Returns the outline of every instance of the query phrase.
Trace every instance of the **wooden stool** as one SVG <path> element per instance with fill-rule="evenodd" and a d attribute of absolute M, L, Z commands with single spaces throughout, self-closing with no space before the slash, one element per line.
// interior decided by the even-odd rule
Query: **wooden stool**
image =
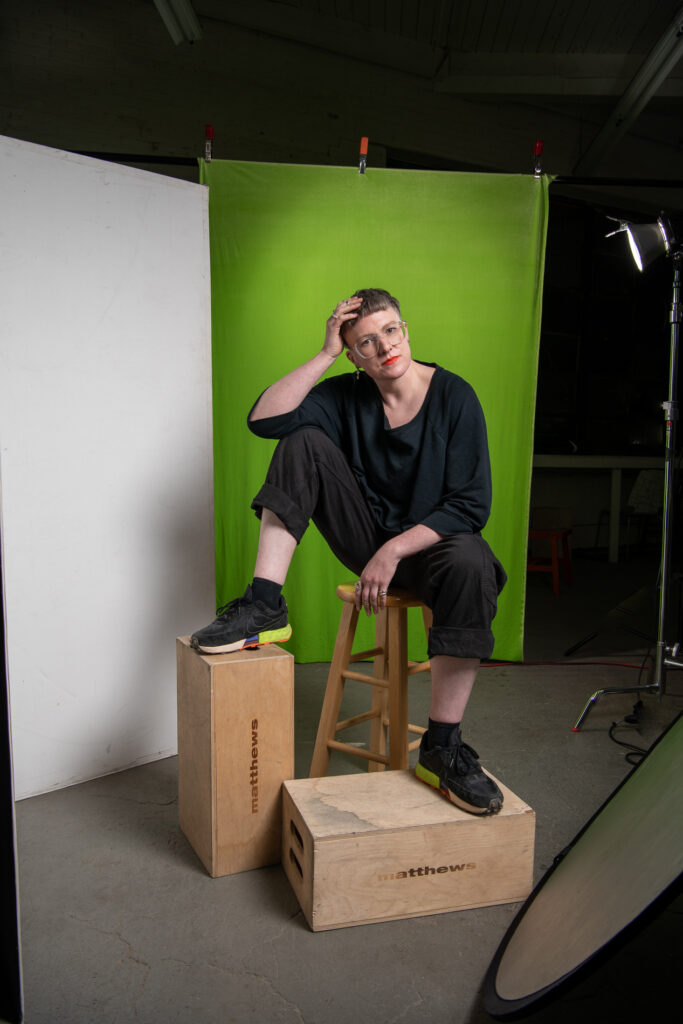
<path fill-rule="evenodd" d="M 421 671 L 429 671 L 430 661 L 419 663 L 407 661 L 407 608 L 421 606 L 426 632 L 432 625 L 431 611 L 407 591 L 390 590 L 386 598 L 386 605 L 376 616 L 375 648 L 351 655 L 359 613 L 355 606 L 354 584 L 341 584 L 337 589 L 337 595 L 344 603 L 324 698 L 310 773 L 311 779 L 328 775 L 330 750 L 340 750 L 369 761 L 368 771 L 382 771 L 387 765 L 391 770 L 409 768 L 409 753 L 419 745 L 420 740 L 409 742 L 409 732 L 420 735 L 426 730 L 408 723 L 408 676 Z M 346 720 L 338 721 L 345 683 L 349 678 L 373 686 L 372 706 L 369 711 Z M 368 751 L 336 740 L 336 733 L 367 721 L 371 723 L 370 742 Z M 349 669 L 347 665 L 373 657 L 373 676 Z M 390 753 L 387 755 L 387 734 L 390 730 Z"/>
<path fill-rule="evenodd" d="M 529 557 L 527 563 L 527 571 L 551 572 L 553 579 L 553 594 L 558 597 L 560 591 L 559 574 L 559 564 L 562 563 L 568 586 L 572 583 L 570 550 L 568 538 L 572 531 L 567 529 L 533 529 L 529 531 L 529 540 L 540 539 L 550 541 L 550 559 L 541 559 Z M 559 556 L 559 545 L 562 541 L 562 557 Z"/>

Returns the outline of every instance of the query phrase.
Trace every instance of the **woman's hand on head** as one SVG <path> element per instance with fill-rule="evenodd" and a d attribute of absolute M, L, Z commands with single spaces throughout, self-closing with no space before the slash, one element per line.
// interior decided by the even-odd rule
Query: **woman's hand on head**
<path fill-rule="evenodd" d="M 356 319 L 357 311 L 362 302 L 361 298 L 353 297 L 337 303 L 326 323 L 326 329 L 323 350 L 326 354 L 335 359 L 340 355 L 344 347 L 341 331 L 343 324 Z"/>

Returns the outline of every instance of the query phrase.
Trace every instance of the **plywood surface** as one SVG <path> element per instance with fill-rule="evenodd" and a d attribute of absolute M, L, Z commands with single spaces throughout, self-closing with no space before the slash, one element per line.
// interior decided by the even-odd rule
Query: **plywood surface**
<path fill-rule="evenodd" d="M 461 810 L 444 798 L 435 790 L 416 778 L 411 770 L 401 770 L 300 780 L 285 784 L 293 801 L 304 818 L 312 836 L 317 840 L 362 832 L 423 827 L 427 825 L 450 824 L 459 819 L 467 822 L 478 821 L 485 825 L 489 818 L 479 819 Z M 504 796 L 503 808 L 496 818 L 506 817 L 532 811 L 527 804 L 496 779 Z"/>

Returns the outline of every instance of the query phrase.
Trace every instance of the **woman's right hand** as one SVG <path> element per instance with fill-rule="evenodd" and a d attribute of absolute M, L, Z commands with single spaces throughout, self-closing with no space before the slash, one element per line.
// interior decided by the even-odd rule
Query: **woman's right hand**
<path fill-rule="evenodd" d="M 272 384 L 260 397 L 251 411 L 248 421 L 255 422 L 261 419 L 288 413 L 296 409 L 341 353 L 344 347 L 340 329 L 347 322 L 355 319 L 362 299 L 353 297 L 337 304 L 326 324 L 326 333 L 322 349 L 311 358 Z"/>
<path fill-rule="evenodd" d="M 327 321 L 323 351 L 334 360 L 342 353 L 344 346 L 341 331 L 343 324 L 356 318 L 357 311 L 363 300 L 358 297 L 353 297 L 338 303 Z"/>

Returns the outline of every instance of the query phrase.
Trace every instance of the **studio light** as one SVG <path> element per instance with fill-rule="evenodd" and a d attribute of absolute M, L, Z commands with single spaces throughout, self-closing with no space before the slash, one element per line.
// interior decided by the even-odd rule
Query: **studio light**
<path fill-rule="evenodd" d="M 683 864 L 681 820 L 674 828 L 672 806 L 680 802 L 680 780 L 683 769 L 683 712 L 570 845 L 560 853 L 509 928 L 489 968 L 483 987 L 484 1007 L 495 1019 L 515 1018 L 543 1000 L 605 950 L 643 921 L 648 908 L 659 908 L 682 890 Z M 634 261 L 641 272 L 662 254 L 672 258 L 673 276 L 670 328 L 669 395 L 662 405 L 665 420 L 664 483 L 657 642 L 651 681 L 632 686 L 604 688 L 591 695 L 573 729 L 578 731 L 591 708 L 602 695 L 650 692 L 661 698 L 666 694 L 666 672 L 668 668 L 683 669 L 682 642 L 667 640 L 672 537 L 676 464 L 677 384 L 679 329 L 683 314 L 680 298 L 683 255 L 683 219 L 662 214 L 655 223 L 633 224 L 614 218 L 620 226 L 610 235 L 626 232 Z M 642 801 L 639 807 L 629 802 L 633 799 Z"/>
<path fill-rule="evenodd" d="M 642 271 L 657 258 L 662 255 L 672 255 L 681 248 L 682 229 L 683 225 L 680 218 L 676 224 L 671 217 L 661 214 L 656 223 L 640 224 L 624 223 L 622 229 L 626 231 L 632 255 L 638 269 Z"/>
<path fill-rule="evenodd" d="M 666 241 L 661 222 L 657 220 L 657 224 L 627 225 L 626 230 L 632 256 L 639 270 L 643 271 L 644 267 L 666 251 Z"/>
<path fill-rule="evenodd" d="M 192 43 L 202 38 L 202 30 L 196 15 L 189 0 L 154 0 L 155 5 L 173 41 L 177 45 L 184 41 Z"/>
<path fill-rule="evenodd" d="M 677 394 L 679 337 L 683 313 L 681 301 L 681 283 L 683 256 L 683 217 L 662 213 L 655 223 L 635 224 L 609 217 L 620 225 L 607 238 L 626 231 L 632 256 L 639 270 L 643 271 L 662 254 L 670 257 L 673 269 L 672 297 L 669 317 L 670 331 L 669 385 L 668 398 L 660 404 L 664 414 L 665 438 L 663 458 L 664 486 L 662 520 L 662 541 L 659 580 L 659 603 L 657 640 L 651 683 L 628 687 L 604 688 L 593 694 L 585 706 L 574 727 L 574 732 L 579 730 L 586 716 L 599 698 L 606 693 L 622 693 L 646 691 L 656 693 L 660 699 L 666 692 L 666 672 L 668 668 L 683 669 L 683 645 L 679 640 L 669 641 L 665 635 L 669 626 L 667 619 L 671 573 L 674 505 L 674 475 L 678 472 L 676 438 L 679 414 Z"/>

